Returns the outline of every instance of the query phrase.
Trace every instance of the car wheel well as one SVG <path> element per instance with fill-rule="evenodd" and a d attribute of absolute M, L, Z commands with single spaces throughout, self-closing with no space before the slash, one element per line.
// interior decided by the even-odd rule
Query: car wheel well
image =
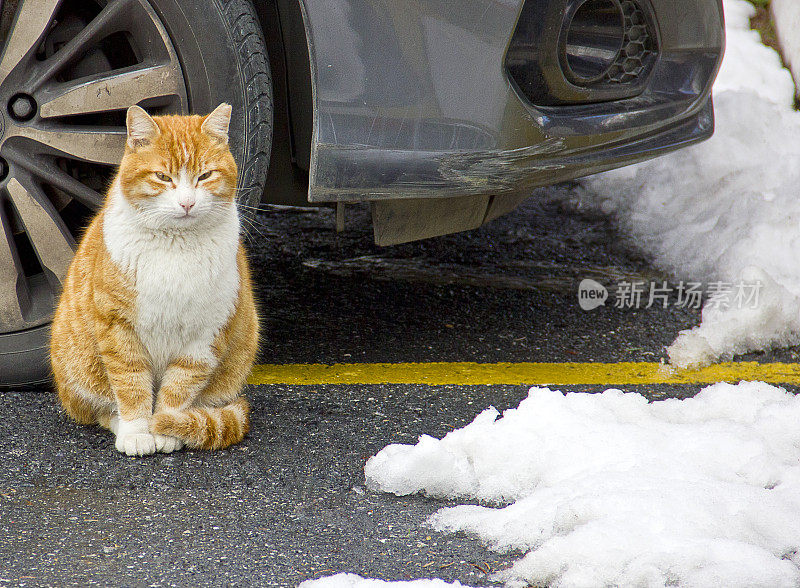
<path fill-rule="evenodd" d="M 310 162 L 313 122 L 312 83 L 306 31 L 299 0 L 266 0 L 254 4 L 266 40 L 273 80 L 273 142 L 267 182 L 260 202 L 271 204 L 308 205 L 308 173 Z"/>

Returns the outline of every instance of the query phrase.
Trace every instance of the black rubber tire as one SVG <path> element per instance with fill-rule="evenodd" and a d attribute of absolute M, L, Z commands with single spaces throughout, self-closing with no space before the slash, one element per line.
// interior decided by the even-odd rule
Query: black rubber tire
<path fill-rule="evenodd" d="M 214 0 L 210 2 L 187 2 L 183 0 L 148 0 L 159 15 L 178 53 L 187 87 L 188 100 L 193 113 L 208 113 L 222 102 L 231 104 L 233 111 L 229 133 L 231 148 L 239 166 L 240 202 L 254 207 L 260 199 L 266 179 L 272 138 L 272 89 L 268 58 L 262 31 L 250 0 Z"/>
<path fill-rule="evenodd" d="M 209 112 L 223 101 L 232 105 L 233 111 L 229 136 L 232 151 L 239 165 L 240 209 L 243 216 L 250 217 L 260 199 L 266 179 L 272 140 L 272 89 L 268 58 L 262 31 L 250 0 L 213 0 L 209 2 L 186 2 L 182 0 L 148 0 L 157 13 L 168 32 L 181 62 L 191 111 L 202 114 Z M 48 353 L 49 324 L 25 331 L 0 335 L 0 388 L 21 388 L 44 384 L 50 381 Z"/>

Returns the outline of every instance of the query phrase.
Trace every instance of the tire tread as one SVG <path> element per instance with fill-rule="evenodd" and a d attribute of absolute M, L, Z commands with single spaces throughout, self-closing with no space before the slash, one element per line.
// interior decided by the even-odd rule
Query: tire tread
<path fill-rule="evenodd" d="M 261 27 L 252 4 L 249 0 L 213 0 L 222 15 L 231 43 L 238 53 L 238 63 L 244 98 L 244 114 L 245 118 L 243 143 L 245 153 L 244 160 L 240 162 L 239 201 L 249 207 L 257 206 L 266 181 L 271 152 L 272 136 L 272 85 L 269 61 Z M 253 218 L 253 208 L 244 208 L 239 211 L 246 217 Z"/>

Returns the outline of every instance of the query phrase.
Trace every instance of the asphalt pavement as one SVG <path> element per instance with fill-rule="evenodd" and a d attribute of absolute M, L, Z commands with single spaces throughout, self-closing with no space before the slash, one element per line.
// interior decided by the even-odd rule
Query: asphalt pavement
<path fill-rule="evenodd" d="M 214 453 L 185 451 L 139 459 L 118 455 L 108 432 L 73 424 L 60 414 L 51 390 L 0 392 L 0 586 L 192 586 L 219 585 L 294 586 L 303 580 L 344 571 L 381 579 L 442 578 L 476 586 L 491 585 L 486 574 L 501 569 L 520 554 L 496 554 L 465 535 L 444 535 L 423 527 L 426 517 L 449 503 L 417 496 L 397 498 L 364 488 L 364 461 L 390 443 L 413 443 L 421 433 L 438 436 L 470 422 L 485 407 L 511 408 L 526 396 L 527 386 L 320 385 L 316 386 L 248 386 L 253 409 L 251 433 L 240 446 Z M 602 216 L 574 211 L 561 203 L 571 186 L 539 191 L 515 212 L 475 231 L 385 249 L 372 245 L 368 208 L 356 204 L 347 208 L 347 232 L 336 234 L 332 209 L 271 208 L 259 214 L 251 228 L 250 250 L 264 330 L 260 363 L 291 363 L 477 361 L 590 362 L 659 361 L 676 333 L 699 322 L 699 310 L 679 307 L 614 308 L 614 285 L 622 280 L 665 280 Z M 611 287 L 608 304 L 588 312 L 578 306 L 577 286 L 586 277 Z M 629 387 L 654 399 L 693 396 L 699 386 L 658 386 Z M 795 361 L 796 349 L 746 357 L 760 361 Z M 602 386 L 564 388 L 565 391 L 602 391 Z"/>

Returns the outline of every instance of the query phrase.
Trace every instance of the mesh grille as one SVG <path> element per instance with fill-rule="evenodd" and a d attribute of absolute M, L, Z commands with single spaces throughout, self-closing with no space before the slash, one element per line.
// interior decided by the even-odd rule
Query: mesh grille
<path fill-rule="evenodd" d="M 647 70 L 657 54 L 656 42 L 648 24 L 648 20 L 644 12 L 638 4 L 632 0 L 623 0 L 621 4 L 624 16 L 625 28 L 625 34 L 622 49 L 615 62 L 604 76 L 604 82 L 608 84 L 624 84 L 635 80 Z"/>
<path fill-rule="evenodd" d="M 533 105 L 548 106 L 591 104 L 629 99 L 640 95 L 645 90 L 660 59 L 659 35 L 651 0 L 616 0 L 593 2 L 586 0 L 525 0 L 505 58 L 506 71 L 520 93 Z M 691 7 L 697 0 L 686 0 Z M 688 14 L 694 12 L 687 7 Z"/>

